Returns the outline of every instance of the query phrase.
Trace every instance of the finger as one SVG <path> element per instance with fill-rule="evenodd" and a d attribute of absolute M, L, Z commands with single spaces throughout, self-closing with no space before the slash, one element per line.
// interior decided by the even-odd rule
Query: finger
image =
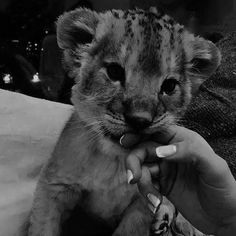
<path fill-rule="evenodd" d="M 157 163 L 158 159 L 156 157 L 156 148 L 160 146 L 160 144 L 152 141 L 148 141 L 150 142 L 146 142 L 139 144 L 140 145 L 136 148 L 143 149 L 144 149 L 146 154 L 144 158 L 143 162 L 148 163 Z"/>
<path fill-rule="evenodd" d="M 195 141 L 184 140 L 184 141 L 164 146 L 160 146 L 156 148 L 156 154 L 158 158 L 164 159 L 167 161 L 182 162 L 195 164 L 198 160 L 198 159 L 202 159 L 201 153 L 204 148 L 204 146 L 202 147 L 197 144 L 194 143 Z M 205 155 L 209 154 L 209 150 L 205 150 L 204 149 Z"/>
<path fill-rule="evenodd" d="M 160 191 L 164 196 L 168 196 L 171 192 L 173 188 L 177 178 L 178 170 L 178 166 L 176 163 L 170 162 L 172 163 L 168 162 L 163 161 L 162 163 L 161 161 L 159 168 L 160 168 L 159 175 L 159 180 L 158 180 L 160 187 Z"/>
<path fill-rule="evenodd" d="M 138 187 L 141 194 L 143 195 L 147 202 L 150 210 L 153 214 L 155 214 L 159 207 L 162 201 L 162 197 L 158 191 L 157 190 L 153 185 L 152 182 L 151 175 L 148 168 L 144 166 L 142 168 L 142 174 L 140 179 L 138 183 Z"/>
<path fill-rule="evenodd" d="M 156 157 L 156 153 L 155 151 L 158 144 L 157 144 L 153 142 L 148 142 L 142 144 L 135 149 L 131 151 L 126 160 L 126 164 L 127 172 L 128 183 L 134 184 L 135 183 L 141 178 L 141 166 L 145 161 L 145 163 L 149 163 L 158 162 L 158 160 Z"/>
<path fill-rule="evenodd" d="M 217 186 L 222 185 L 224 188 L 226 185 L 225 181 L 222 181 L 222 176 L 226 177 L 231 173 L 227 164 L 224 159 L 215 154 L 215 153 L 203 138 L 199 136 L 199 137 L 196 136 L 193 140 L 189 141 L 184 141 L 177 143 L 165 146 L 161 146 L 156 149 L 157 156 L 162 159 L 166 159 L 164 163 L 170 162 L 168 164 L 184 163 L 188 164 L 196 170 L 200 179 L 209 184 L 213 186 L 217 183 Z M 176 175 L 168 176 L 168 171 L 163 171 L 161 166 L 161 175 L 164 180 L 160 179 L 161 187 L 161 192 L 165 195 L 169 195 L 173 189 L 178 170 L 175 171 Z M 175 166 L 180 166 L 179 164 Z M 165 183 L 169 183 L 168 185 Z"/>
<path fill-rule="evenodd" d="M 183 127 L 175 125 L 171 125 L 162 130 L 157 133 L 153 134 L 151 138 L 153 139 L 151 140 L 164 144 L 168 144 L 174 142 L 179 142 L 184 140 L 189 137 L 191 138 L 195 132 Z"/>
<path fill-rule="evenodd" d="M 160 170 L 159 165 L 157 164 L 151 164 L 149 163 L 144 165 L 148 168 L 152 178 L 152 182 L 153 181 L 159 178 Z"/>
<path fill-rule="evenodd" d="M 120 139 L 120 145 L 124 147 L 125 148 L 130 148 L 139 143 L 141 139 L 141 136 L 136 134 L 128 133 L 126 134 L 124 134 Z"/>
<path fill-rule="evenodd" d="M 146 154 L 146 151 L 147 150 L 139 148 L 141 149 L 136 149 L 131 152 L 128 156 L 126 160 L 126 164 L 127 174 L 128 183 L 134 184 L 135 183 L 141 178 L 141 174 L 142 174 L 141 170 L 141 166 L 145 158 Z"/>
<path fill-rule="evenodd" d="M 160 146 L 156 148 L 156 156 L 161 159 L 165 159 L 165 161 L 174 162 L 179 162 L 190 163 L 194 164 L 196 160 L 196 157 L 194 149 L 193 151 L 194 147 L 190 144 L 192 143 L 186 141 L 182 141 L 182 142 L 172 144 L 164 146 Z"/>
<path fill-rule="evenodd" d="M 148 164 L 146 165 L 145 163 L 145 165 L 149 170 L 151 177 L 153 186 L 159 193 L 160 191 L 160 168 L 158 164 Z"/>
<path fill-rule="evenodd" d="M 171 125 L 173 126 L 165 127 L 165 129 L 161 130 L 160 131 L 156 133 L 151 136 L 152 140 L 158 142 L 162 144 L 169 144 L 170 141 L 175 137 L 177 133 L 177 132 L 176 128 L 177 129 L 175 125 Z"/>
<path fill-rule="evenodd" d="M 200 173 L 204 175 L 209 172 L 214 173 L 218 173 L 221 171 L 225 171 L 225 168 L 222 168 L 223 159 L 217 156 L 211 147 L 207 143 L 203 138 L 198 135 L 193 138 L 195 139 L 187 139 L 181 142 L 165 146 L 160 146 L 156 148 L 156 153 L 158 157 L 167 161 L 172 162 L 185 163 L 189 163 Z"/>

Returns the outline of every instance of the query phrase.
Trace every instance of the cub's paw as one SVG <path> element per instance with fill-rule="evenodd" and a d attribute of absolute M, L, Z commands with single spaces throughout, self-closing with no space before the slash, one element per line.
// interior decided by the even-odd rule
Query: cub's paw
<path fill-rule="evenodd" d="M 152 223 L 151 230 L 151 235 L 156 236 L 160 236 L 169 235 L 170 229 L 171 224 L 176 216 L 176 211 L 174 206 L 170 201 L 165 198 L 163 198 L 163 201 L 155 215 L 155 216 Z"/>

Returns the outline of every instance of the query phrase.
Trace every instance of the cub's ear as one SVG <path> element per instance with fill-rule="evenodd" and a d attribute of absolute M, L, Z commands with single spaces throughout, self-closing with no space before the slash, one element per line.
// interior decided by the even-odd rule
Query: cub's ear
<path fill-rule="evenodd" d="M 66 49 L 75 50 L 77 46 L 86 44 L 91 43 L 94 37 L 96 28 L 97 25 L 99 20 L 99 16 L 96 12 L 86 9 L 82 8 L 78 8 L 78 9 L 65 13 L 61 16 L 59 18 L 57 22 L 57 39 L 59 47 L 64 50 Z"/>
<path fill-rule="evenodd" d="M 199 85 L 206 79 L 210 77 L 216 70 L 220 64 L 221 60 L 221 54 L 218 48 L 210 41 L 204 39 L 200 37 L 196 37 L 193 35 L 187 32 L 185 32 L 184 37 L 184 46 L 186 58 L 185 59 L 186 65 L 186 69 L 187 73 L 190 77 L 192 83 L 193 89 L 194 90 L 198 89 Z"/>
<path fill-rule="evenodd" d="M 61 16 L 59 18 L 57 22 L 57 39 L 58 45 L 63 51 L 63 55 L 64 57 L 62 61 L 64 68 L 67 72 L 70 77 L 75 78 L 81 65 L 81 60 L 80 55 L 84 48 L 86 48 L 87 44 L 91 43 L 95 37 L 95 33 L 97 25 L 99 21 L 99 16 L 97 13 L 87 9 L 79 8 L 73 11 L 65 13 Z"/>

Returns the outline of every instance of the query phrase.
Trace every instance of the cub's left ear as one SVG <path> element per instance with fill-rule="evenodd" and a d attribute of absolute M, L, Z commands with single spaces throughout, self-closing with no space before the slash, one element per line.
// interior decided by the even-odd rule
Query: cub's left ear
<path fill-rule="evenodd" d="M 204 79 L 209 78 L 216 70 L 220 64 L 221 60 L 221 54 L 218 48 L 210 41 L 204 39 L 200 37 L 195 37 L 195 36 L 191 34 L 186 32 L 184 39 L 184 46 L 186 58 L 185 57 L 186 63 L 186 68 L 187 72 L 192 78 L 192 83 L 195 84 L 200 84 L 202 83 Z"/>

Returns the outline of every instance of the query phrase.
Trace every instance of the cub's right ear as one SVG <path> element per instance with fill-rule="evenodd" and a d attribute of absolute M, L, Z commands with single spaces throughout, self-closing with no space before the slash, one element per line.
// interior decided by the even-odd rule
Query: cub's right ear
<path fill-rule="evenodd" d="M 59 47 L 64 50 L 67 49 L 74 51 L 79 45 L 82 45 L 87 44 L 92 42 L 99 19 L 99 15 L 95 12 L 87 9 L 81 8 L 68 12 L 67 12 L 60 16 L 57 22 L 57 39 Z"/>

